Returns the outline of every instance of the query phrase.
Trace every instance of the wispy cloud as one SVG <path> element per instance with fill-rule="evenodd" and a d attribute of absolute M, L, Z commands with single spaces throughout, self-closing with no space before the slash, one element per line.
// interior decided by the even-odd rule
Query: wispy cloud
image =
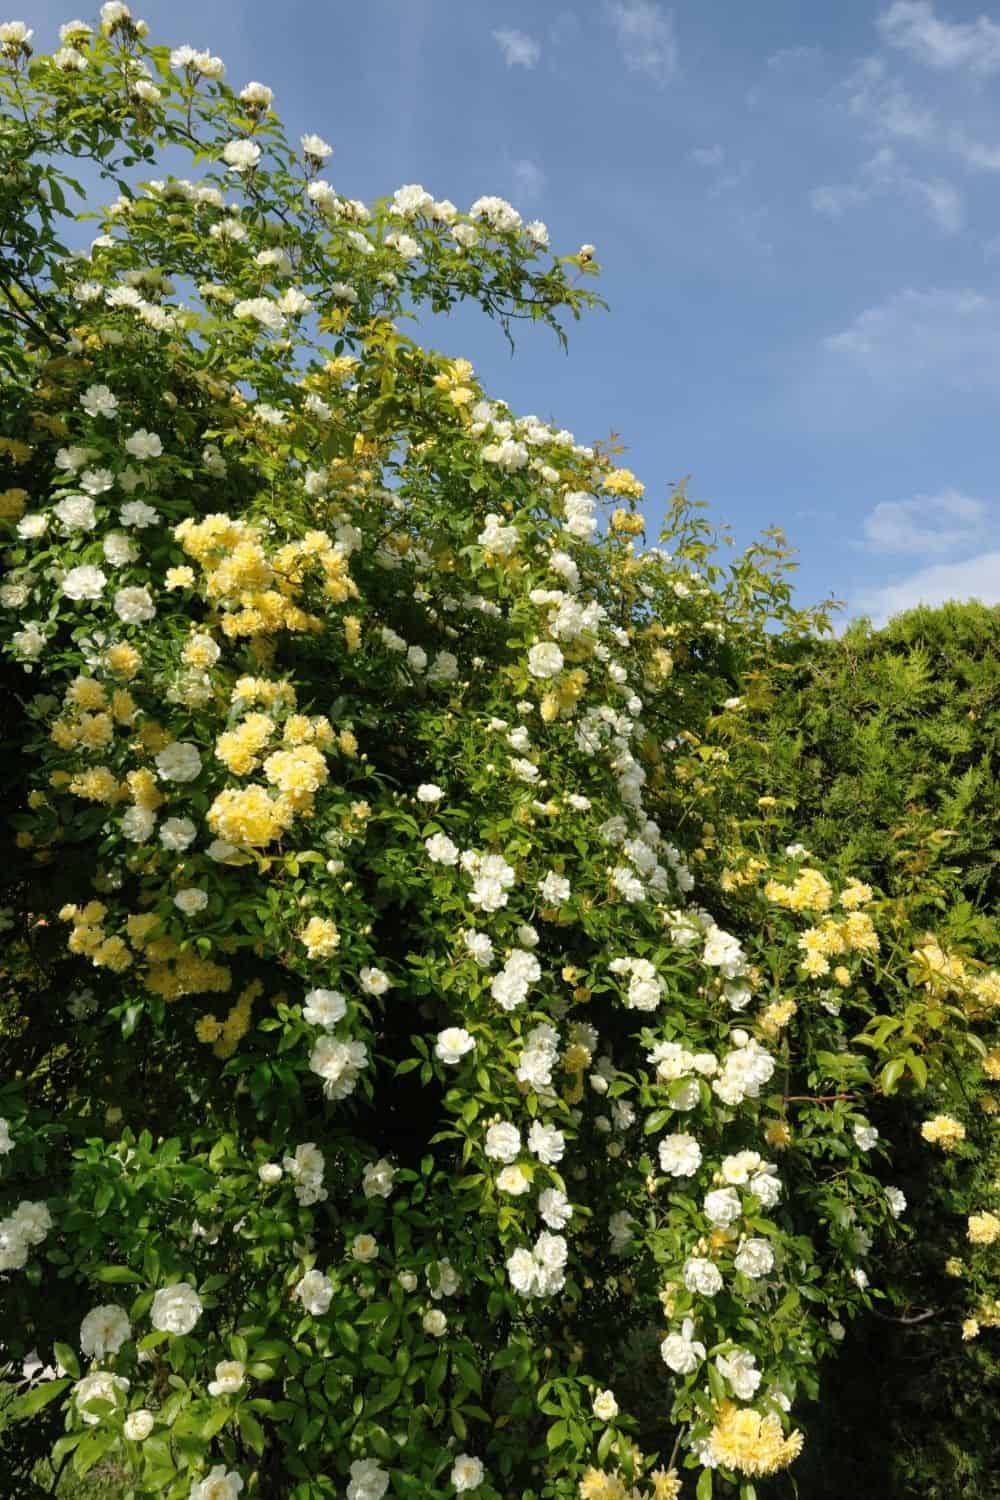
<path fill-rule="evenodd" d="M 951 22 L 938 17 L 930 0 L 896 0 L 878 17 L 878 27 L 886 43 L 903 51 L 929 67 L 941 70 L 967 69 L 971 72 L 984 75 L 1000 71 L 1000 26 L 983 14 L 970 22 Z"/>
<path fill-rule="evenodd" d="M 940 134 L 940 128 L 932 111 L 916 102 L 910 92 L 891 74 L 882 58 L 870 57 L 863 60 L 847 79 L 847 99 L 850 112 L 873 126 L 878 132 L 909 141 L 929 141 Z"/>
<path fill-rule="evenodd" d="M 529 159 L 521 159 L 514 162 L 512 169 L 512 175 L 519 195 L 522 200 L 532 200 L 539 196 L 545 184 L 545 172 L 539 164 Z"/>
<path fill-rule="evenodd" d="M 995 389 L 1000 385 L 1000 302 L 970 288 L 934 288 L 926 290 L 907 288 L 862 311 L 848 327 L 823 339 L 824 350 L 869 376 L 885 393 L 925 385 L 930 376 L 938 386 L 960 390 Z"/>
<path fill-rule="evenodd" d="M 869 615 L 876 626 L 884 625 L 892 616 L 920 605 L 936 607 L 948 602 L 976 599 L 987 605 L 1000 604 L 1000 550 L 989 550 L 960 562 L 940 563 L 922 568 L 894 583 L 860 592 L 852 601 L 852 613 Z"/>
<path fill-rule="evenodd" d="M 508 28 L 493 30 L 492 36 L 500 49 L 507 67 L 519 66 L 529 69 L 534 68 L 539 62 L 542 50 L 541 45 L 535 38 L 520 30 Z"/>
<path fill-rule="evenodd" d="M 887 194 L 901 195 L 915 202 L 926 211 L 942 230 L 953 233 L 961 229 L 964 221 L 964 208 L 961 194 L 951 183 L 939 178 L 930 179 L 919 176 L 898 160 L 893 148 L 883 147 L 860 168 L 857 179 L 848 183 L 818 186 L 810 192 L 810 201 L 815 211 L 835 219 L 841 218 L 849 211 Z"/>
<path fill-rule="evenodd" d="M 691 160 L 700 166 L 707 168 L 717 167 L 723 163 L 725 155 L 723 147 L 717 144 L 707 147 L 696 147 L 690 153 Z"/>
<path fill-rule="evenodd" d="M 813 65 L 822 57 L 822 48 L 814 45 L 801 45 L 779 49 L 767 57 L 766 67 L 773 72 L 784 73 L 796 72 Z"/>
<path fill-rule="evenodd" d="M 884 58 L 873 56 L 864 59 L 848 76 L 845 85 L 847 105 L 850 114 L 864 123 L 874 137 L 946 151 L 958 157 L 967 168 L 976 171 L 1000 171 L 1000 146 L 981 141 L 960 121 L 943 118 L 929 106 L 918 99 L 890 70 Z"/>
<path fill-rule="evenodd" d="M 880 502 L 864 517 L 863 530 L 867 545 L 880 551 L 929 557 L 965 550 L 981 541 L 989 510 L 985 502 L 954 489 L 948 489 L 935 495 L 920 495 L 904 500 Z"/>
<path fill-rule="evenodd" d="M 677 70 L 678 54 L 672 14 L 650 0 L 609 0 L 606 9 L 608 17 L 616 32 L 620 50 L 628 70 L 645 74 L 659 82 L 664 82 Z"/>

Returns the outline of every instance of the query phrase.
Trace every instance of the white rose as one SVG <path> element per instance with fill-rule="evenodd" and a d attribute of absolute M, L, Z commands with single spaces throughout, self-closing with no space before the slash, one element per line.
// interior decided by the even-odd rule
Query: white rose
<path fill-rule="evenodd" d="M 283 1174 L 282 1168 L 278 1163 L 262 1163 L 258 1170 L 258 1177 L 261 1183 L 266 1186 L 275 1185 L 282 1180 Z"/>
<path fill-rule="evenodd" d="M 528 651 L 528 671 L 537 678 L 544 679 L 554 677 L 562 670 L 564 663 L 563 655 L 559 647 L 553 641 L 539 642 Z"/>
<path fill-rule="evenodd" d="M 379 1197 L 384 1199 L 390 1196 L 394 1184 L 395 1170 L 387 1159 L 381 1158 L 374 1163 L 367 1164 L 364 1170 L 362 1181 L 362 1188 L 366 1198 Z"/>
<path fill-rule="evenodd" d="M 155 756 L 155 762 L 159 776 L 163 780 L 184 783 L 195 780 L 201 772 L 202 764 L 200 755 L 196 746 L 192 742 L 174 741 Z"/>
<path fill-rule="evenodd" d="M 178 891 L 174 897 L 174 904 L 184 915 L 193 915 L 207 908 L 209 898 L 207 892 L 194 887 L 189 887 Z"/>
<path fill-rule="evenodd" d="M 150 1435 L 155 1425 L 155 1418 L 152 1412 L 147 1409 L 140 1408 L 130 1413 L 126 1418 L 124 1426 L 124 1436 L 131 1441 L 142 1441 Z"/>
<path fill-rule="evenodd" d="M 92 565 L 83 565 L 72 569 L 66 574 L 62 582 L 62 592 L 71 599 L 78 600 L 99 598 L 107 582 L 106 576 L 100 568 Z"/>
<path fill-rule="evenodd" d="M 424 1331 L 433 1337 L 442 1337 L 447 1327 L 447 1318 L 444 1312 L 435 1308 L 429 1310 L 423 1315 L 422 1324 Z"/>
<path fill-rule="evenodd" d="M 517 1127 L 508 1122 L 500 1122 L 490 1126 L 486 1133 L 484 1152 L 489 1158 L 506 1163 L 513 1163 L 521 1149 L 521 1138 Z"/>
<path fill-rule="evenodd" d="M 80 1331 L 80 1344 L 82 1352 L 89 1357 L 102 1359 L 111 1354 L 115 1354 L 131 1336 L 131 1327 L 127 1314 L 118 1306 L 113 1304 L 96 1307 L 83 1318 Z"/>
<path fill-rule="evenodd" d="M 314 1269 L 307 1272 L 296 1285 L 294 1295 L 302 1304 L 306 1312 L 315 1317 L 326 1313 L 332 1300 L 333 1286 L 329 1278 L 319 1271 Z"/>
<path fill-rule="evenodd" d="M 706 1296 L 712 1296 L 722 1289 L 723 1283 L 721 1274 L 713 1262 L 705 1258 L 694 1256 L 686 1261 L 683 1270 L 683 1279 L 687 1290 Z"/>
<path fill-rule="evenodd" d="M 451 1066 L 457 1065 L 465 1055 L 475 1047 L 475 1040 L 466 1029 L 458 1027 L 451 1027 L 443 1030 L 438 1034 L 434 1050 L 437 1057 L 445 1064 Z"/>
<path fill-rule="evenodd" d="M 196 1291 L 189 1283 L 181 1282 L 172 1286 L 158 1290 L 154 1296 L 150 1316 L 154 1329 L 180 1335 L 188 1334 L 194 1327 L 203 1309 L 201 1301 Z"/>
<path fill-rule="evenodd" d="M 74 1387 L 74 1397 L 84 1423 L 88 1425 L 97 1425 L 103 1419 L 96 1413 L 82 1410 L 86 1403 L 95 1400 L 107 1401 L 116 1406 L 129 1388 L 130 1380 L 105 1371 L 95 1371 L 83 1377 Z"/>
<path fill-rule="evenodd" d="M 227 143 L 223 149 L 222 158 L 232 171 L 241 173 L 256 167 L 261 157 L 261 149 L 256 143 L 248 140 L 234 140 Z"/>
<path fill-rule="evenodd" d="M 482 1482 L 484 1477 L 484 1468 L 482 1462 L 477 1458 L 464 1453 L 457 1456 L 450 1475 L 450 1482 L 458 1493 L 477 1489 Z"/>
<path fill-rule="evenodd" d="M 774 1266 L 774 1254 L 768 1241 L 761 1238 L 751 1238 L 743 1242 L 734 1259 L 735 1269 L 753 1279 L 758 1279 L 768 1274 Z"/>
<path fill-rule="evenodd" d="M 593 1413 L 600 1421 L 611 1421 L 618 1413 L 619 1409 L 617 1401 L 611 1389 L 605 1389 L 596 1395 L 592 1404 Z"/>
<path fill-rule="evenodd" d="M 659 1145 L 659 1157 L 662 1170 L 669 1175 L 677 1177 L 692 1176 L 699 1168 L 702 1158 L 701 1146 L 691 1135 L 676 1133 L 663 1139 Z"/>
<path fill-rule="evenodd" d="M 243 1387 L 245 1376 L 245 1368 L 242 1362 L 233 1360 L 218 1362 L 215 1367 L 215 1379 L 207 1384 L 208 1395 L 216 1396 L 224 1394 L 234 1394 Z"/>
<path fill-rule="evenodd" d="M 306 994 L 303 1010 L 303 1018 L 311 1023 L 331 1029 L 345 1016 L 347 1007 L 345 998 L 338 990 L 314 989 Z"/>

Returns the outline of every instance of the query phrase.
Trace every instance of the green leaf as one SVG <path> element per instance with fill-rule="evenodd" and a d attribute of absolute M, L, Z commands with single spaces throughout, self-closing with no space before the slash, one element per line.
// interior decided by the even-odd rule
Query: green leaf
<path fill-rule="evenodd" d="M 115 1284 L 131 1284 L 140 1283 L 143 1278 L 136 1272 L 127 1267 L 119 1266 L 101 1266 L 93 1273 L 94 1279 L 102 1283 Z"/>
<path fill-rule="evenodd" d="M 549 1451 L 553 1451 L 567 1440 L 568 1432 L 566 1420 L 560 1419 L 551 1425 L 548 1431 L 546 1441 Z"/>
<path fill-rule="evenodd" d="M 76 1449 L 73 1459 L 73 1468 L 78 1475 L 84 1476 L 116 1441 L 116 1433 L 102 1428 L 87 1435 Z"/>
<path fill-rule="evenodd" d="M 241 1432 L 258 1455 L 263 1455 L 266 1443 L 263 1428 L 251 1411 L 246 1407 L 242 1407 L 237 1410 L 236 1416 Z"/>
<path fill-rule="evenodd" d="M 201 1426 L 201 1436 L 206 1439 L 210 1439 L 224 1427 L 232 1414 L 227 1407 L 218 1407 L 210 1413 Z"/>
<path fill-rule="evenodd" d="M 342 1318 L 335 1323 L 336 1330 L 345 1348 L 351 1353 L 356 1353 L 360 1346 L 359 1337 L 354 1325 Z"/>
<path fill-rule="evenodd" d="M 54 1354 L 59 1364 L 75 1379 L 80 1379 L 80 1368 L 76 1354 L 70 1346 L 57 1342 L 54 1346 Z"/>
<path fill-rule="evenodd" d="M 663 1107 L 652 1112 L 646 1119 L 644 1126 L 644 1134 L 651 1134 L 663 1128 L 668 1119 L 671 1111 Z"/>
<path fill-rule="evenodd" d="M 880 1081 L 883 1092 L 889 1094 L 893 1093 L 896 1084 L 904 1073 L 906 1064 L 903 1057 L 896 1057 L 887 1062 L 880 1073 Z"/>
<path fill-rule="evenodd" d="M 906 1054 L 906 1059 L 911 1073 L 919 1088 L 924 1089 L 927 1083 L 928 1075 L 927 1065 L 923 1058 L 911 1051 Z"/>
<path fill-rule="evenodd" d="M 711 1500 L 713 1489 L 712 1469 L 704 1469 L 699 1478 L 696 1489 L 696 1500 Z"/>
<path fill-rule="evenodd" d="M 10 1407 L 11 1415 L 16 1419 L 21 1419 L 32 1415 L 56 1399 L 73 1382 L 68 1377 L 41 1384 L 16 1400 Z"/>

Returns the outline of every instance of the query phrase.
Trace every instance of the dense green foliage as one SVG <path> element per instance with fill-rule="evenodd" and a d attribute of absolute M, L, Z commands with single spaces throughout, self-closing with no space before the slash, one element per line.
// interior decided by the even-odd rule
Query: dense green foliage
<path fill-rule="evenodd" d="M 865 621 L 855 622 L 837 641 L 776 642 L 774 658 L 746 679 L 747 709 L 729 723 L 736 779 L 744 788 L 744 816 L 759 794 L 778 799 L 765 815 L 778 837 L 799 838 L 821 859 L 860 876 L 894 898 L 915 943 L 932 927 L 956 953 L 977 953 L 995 965 L 1000 956 L 1000 610 L 972 603 L 911 610 L 877 632 Z M 913 1205 L 911 1237 L 897 1249 L 896 1306 L 854 1330 L 829 1377 L 829 1425 L 820 1418 L 801 1470 L 809 1495 L 921 1495 L 940 1500 L 967 1494 L 981 1500 L 1000 1494 L 996 1455 L 1000 1432 L 1000 1361 L 995 1343 L 984 1337 L 955 1349 L 955 1329 L 965 1316 L 967 1296 L 962 1279 L 944 1271 L 954 1249 L 951 1228 L 964 1200 L 957 1183 L 926 1178 L 920 1147 L 901 1158 L 899 1180 Z M 996 1155 L 990 1151 L 981 1176 L 986 1187 Z M 921 1112 L 915 1103 L 911 1125 L 915 1137 Z"/>

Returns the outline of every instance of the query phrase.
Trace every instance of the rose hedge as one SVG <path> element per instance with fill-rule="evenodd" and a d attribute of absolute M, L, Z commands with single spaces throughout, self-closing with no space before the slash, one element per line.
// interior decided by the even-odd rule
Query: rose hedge
<path fill-rule="evenodd" d="M 331 149 L 315 135 L 290 148 L 263 84 L 231 91 L 211 54 L 147 45 L 144 25 L 114 0 L 93 31 L 70 22 L 53 56 L 35 56 L 25 24 L 1 27 L 5 363 L 3 646 L 23 704 L 7 738 L 15 846 L 8 869 L 14 919 L 0 1239 L 7 1355 L 26 1386 L 11 1414 L 44 1428 L 54 1465 L 116 1473 L 129 1494 L 228 1500 L 238 1495 L 560 1497 L 743 1495 L 794 1462 L 804 1439 L 792 1413 L 849 1320 L 871 1304 L 906 1205 L 891 1176 L 892 1139 L 871 1122 L 904 1076 L 936 1093 L 923 1133 L 945 1163 L 973 1156 L 980 1143 L 947 1092 L 948 1068 L 985 1048 L 998 978 L 927 943 L 915 954 L 878 891 L 775 846 L 741 861 L 731 881 L 696 883 L 707 850 L 678 795 L 695 751 L 708 795 L 725 762 L 697 731 L 720 680 L 767 647 L 767 615 L 808 628 L 789 606 L 780 547 L 751 552 L 722 579 L 696 517 L 677 502 L 675 551 L 643 545 L 642 485 L 606 451 L 486 398 L 471 365 L 418 346 L 399 326 L 410 311 L 471 299 L 502 320 L 559 321 L 592 303 L 593 248 L 553 258 L 546 229 L 490 196 L 463 213 L 412 184 L 369 206 L 342 198 L 320 173 Z M 87 253 L 66 250 L 67 158 L 93 162 L 118 191 Z M 934 1046 L 879 1055 L 887 1006 L 933 1020 Z M 989 1289 L 993 1215 L 984 1196 L 971 1259 L 977 1283 Z M 198 180 L 146 173 L 187 151 Z"/>

